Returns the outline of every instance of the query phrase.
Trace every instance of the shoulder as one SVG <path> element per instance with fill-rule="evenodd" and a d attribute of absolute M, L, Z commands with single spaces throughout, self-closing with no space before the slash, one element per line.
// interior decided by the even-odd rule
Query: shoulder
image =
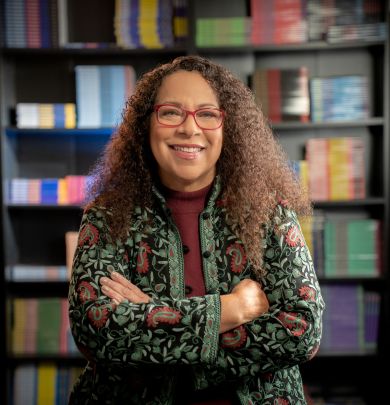
<path fill-rule="evenodd" d="M 108 222 L 110 217 L 112 217 L 112 213 L 111 210 L 106 207 L 100 205 L 94 204 L 90 204 L 84 208 L 82 218 L 82 222 L 86 222 L 95 221 L 97 220 L 102 221 L 106 223 Z"/>
<path fill-rule="evenodd" d="M 100 240 L 102 237 L 107 238 L 111 234 L 110 225 L 110 217 L 113 217 L 111 212 L 108 208 L 101 206 L 91 204 L 84 208 L 81 221 L 80 230 L 80 236 L 81 240 L 84 237 L 91 238 L 95 240 Z"/>
<path fill-rule="evenodd" d="M 293 224 L 298 224 L 298 218 L 295 210 L 290 207 L 288 201 L 284 200 L 280 200 L 275 207 L 272 219 L 272 226 L 278 228 L 282 231 L 283 229 L 287 229 Z"/>
<path fill-rule="evenodd" d="M 293 208 L 289 207 L 288 203 L 283 201 L 278 203 L 275 208 L 273 217 L 267 229 L 267 235 L 266 240 L 270 243 L 270 241 L 275 240 L 280 244 L 287 243 L 291 247 L 303 247 L 305 244 L 305 240 L 301 228 L 297 214 Z"/>

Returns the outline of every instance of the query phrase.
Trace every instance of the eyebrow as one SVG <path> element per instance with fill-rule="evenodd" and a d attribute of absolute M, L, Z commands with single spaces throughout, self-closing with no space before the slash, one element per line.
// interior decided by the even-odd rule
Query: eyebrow
<path fill-rule="evenodd" d="M 179 107 L 183 107 L 182 103 L 177 102 L 177 101 L 166 100 L 156 103 L 157 104 L 163 104 L 174 105 Z M 197 105 L 197 108 L 203 108 L 210 107 L 219 109 L 218 108 L 220 107 L 212 103 L 202 103 Z"/>

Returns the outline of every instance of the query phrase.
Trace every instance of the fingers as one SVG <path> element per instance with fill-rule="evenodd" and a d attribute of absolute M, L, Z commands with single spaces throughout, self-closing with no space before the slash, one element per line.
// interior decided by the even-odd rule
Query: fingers
<path fill-rule="evenodd" d="M 117 293 L 116 291 L 107 286 L 103 285 L 102 288 L 102 292 L 116 304 L 119 305 L 120 303 L 121 302 L 125 300 L 126 298 Z"/>
<path fill-rule="evenodd" d="M 232 292 L 237 293 L 241 292 L 245 293 L 247 290 L 247 288 L 263 289 L 260 283 L 251 279 L 243 279 L 233 288 Z"/>
<path fill-rule="evenodd" d="M 239 307 L 241 311 L 242 318 L 247 322 L 252 320 L 256 318 L 269 310 L 269 305 L 267 297 L 262 288 L 261 284 L 253 280 L 249 279 L 244 279 L 236 285 L 233 289 L 231 293 L 237 299 L 239 303 Z"/>
<path fill-rule="evenodd" d="M 111 275 L 111 279 L 107 277 L 102 277 L 100 281 L 102 288 L 103 293 L 113 300 L 118 303 L 123 301 L 128 300 L 133 303 L 146 303 L 150 302 L 150 298 L 147 294 L 143 293 L 140 289 L 124 277 L 114 271 Z"/>

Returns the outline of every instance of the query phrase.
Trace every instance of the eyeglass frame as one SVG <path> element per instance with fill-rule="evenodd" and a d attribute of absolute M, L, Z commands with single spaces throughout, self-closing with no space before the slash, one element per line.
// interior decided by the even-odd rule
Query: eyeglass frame
<path fill-rule="evenodd" d="M 153 110 L 156 114 L 156 118 L 159 124 L 163 125 L 164 127 L 173 128 L 178 127 L 184 123 L 188 117 L 188 115 L 192 115 L 196 124 L 200 129 L 205 130 L 214 130 L 219 129 L 222 125 L 226 114 L 225 114 L 224 110 L 214 107 L 204 107 L 193 111 L 187 110 L 177 105 L 171 104 L 158 104 L 153 106 Z M 165 107 L 164 106 L 177 108 L 185 112 L 185 116 L 183 120 L 180 124 L 167 124 L 160 122 L 159 118 L 158 117 L 158 111 L 161 107 Z M 199 125 L 196 118 L 196 114 L 198 111 L 202 111 L 203 110 L 216 110 L 220 112 L 221 114 L 221 123 L 215 128 L 205 128 Z"/>

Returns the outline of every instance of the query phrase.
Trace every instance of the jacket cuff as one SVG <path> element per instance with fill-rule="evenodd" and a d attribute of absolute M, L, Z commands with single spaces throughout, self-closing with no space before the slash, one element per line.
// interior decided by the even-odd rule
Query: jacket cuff
<path fill-rule="evenodd" d="M 203 344 L 201 352 L 201 362 L 208 364 L 215 364 L 217 356 L 219 341 L 220 317 L 221 313 L 220 294 L 211 294 L 205 296 L 207 304 L 206 313 L 206 325 L 203 340 Z"/>

